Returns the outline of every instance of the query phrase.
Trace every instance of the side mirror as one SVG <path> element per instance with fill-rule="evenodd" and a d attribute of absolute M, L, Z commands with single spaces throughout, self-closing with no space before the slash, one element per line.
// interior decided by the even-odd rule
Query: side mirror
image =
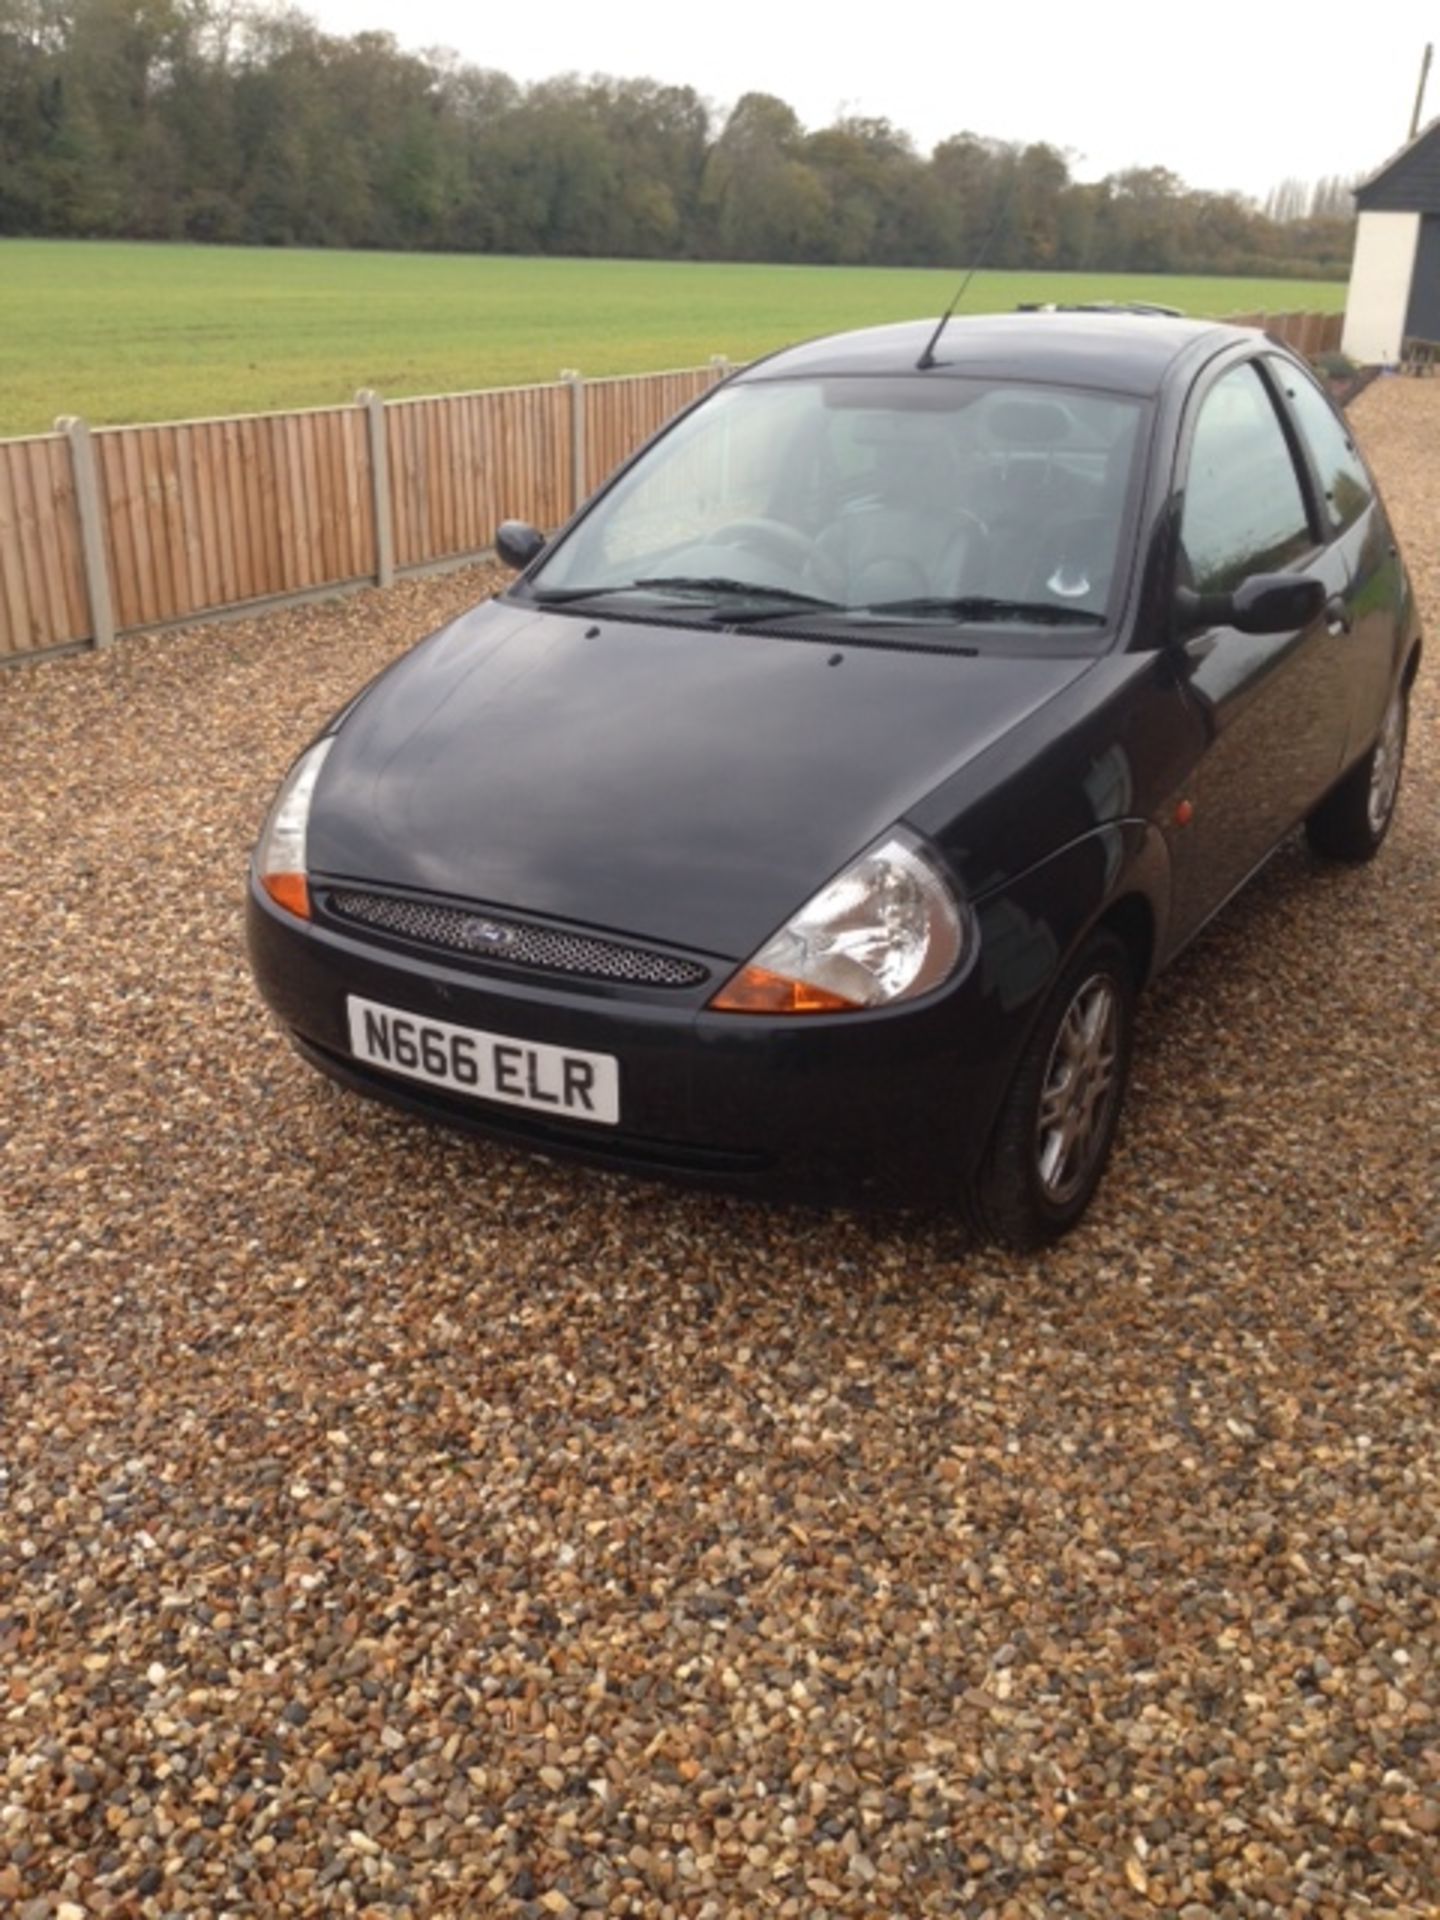
<path fill-rule="evenodd" d="M 533 526 L 520 520 L 506 520 L 498 527 L 495 538 L 496 551 L 502 562 L 515 569 L 522 570 L 530 565 L 546 545 L 545 537 Z"/>
<path fill-rule="evenodd" d="M 1188 589 L 1179 589 L 1176 600 L 1181 635 L 1216 626 L 1228 626 L 1247 634 L 1260 635 L 1299 631 L 1321 616 L 1328 601 L 1325 584 L 1312 578 L 1287 574 L 1256 574 L 1245 579 L 1229 594 L 1197 594 Z"/>

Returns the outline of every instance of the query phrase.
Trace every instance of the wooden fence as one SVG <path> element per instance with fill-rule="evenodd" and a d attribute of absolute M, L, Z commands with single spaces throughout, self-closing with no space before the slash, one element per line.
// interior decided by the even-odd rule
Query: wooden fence
<path fill-rule="evenodd" d="M 589 382 L 571 374 L 554 384 L 387 402 L 363 392 L 352 406 L 160 425 L 91 429 L 81 420 L 61 420 L 53 434 L 0 442 L 0 660 L 42 653 L 248 605 L 366 581 L 388 584 L 395 572 L 487 552 L 500 518 L 514 516 L 553 530 L 613 467 L 676 412 L 726 377 L 728 364 L 718 360 L 702 369 Z"/>
<path fill-rule="evenodd" d="M 485 553 L 500 519 L 511 515 L 553 530 L 636 446 L 730 371 L 720 359 L 705 368 L 592 381 L 571 373 L 552 384 L 386 402 L 363 392 L 352 406 L 159 425 L 89 429 L 82 420 L 60 420 L 55 433 L 0 442 L 0 662 L 86 643 L 104 646 L 119 632 L 145 629 L 311 591 L 369 581 L 387 585 L 398 571 Z M 1311 356 L 1339 347 L 1341 315 L 1239 315 Z"/>

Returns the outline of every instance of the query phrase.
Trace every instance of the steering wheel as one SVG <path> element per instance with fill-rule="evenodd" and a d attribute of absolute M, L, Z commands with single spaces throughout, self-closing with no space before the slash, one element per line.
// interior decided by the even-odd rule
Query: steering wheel
<path fill-rule="evenodd" d="M 707 536 L 715 544 L 749 548 L 781 565 L 803 566 L 811 555 L 812 541 L 808 536 L 784 522 L 763 516 L 753 516 L 732 521 Z"/>

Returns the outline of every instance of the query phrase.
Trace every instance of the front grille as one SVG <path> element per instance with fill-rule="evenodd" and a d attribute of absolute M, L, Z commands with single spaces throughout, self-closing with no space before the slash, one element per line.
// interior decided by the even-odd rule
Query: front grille
<path fill-rule="evenodd" d="M 679 988 L 696 986 L 707 978 L 707 968 L 688 959 L 590 935 L 568 932 L 471 910 L 349 890 L 331 891 L 327 905 L 337 916 L 407 940 L 467 956 L 558 973 L 640 985 Z"/>

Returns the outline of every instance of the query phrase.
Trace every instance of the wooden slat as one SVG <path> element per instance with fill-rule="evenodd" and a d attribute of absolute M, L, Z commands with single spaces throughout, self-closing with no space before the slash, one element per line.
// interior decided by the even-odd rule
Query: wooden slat
<path fill-rule="evenodd" d="M 174 439 L 174 454 L 180 501 L 180 539 L 184 563 L 184 600 L 187 610 L 207 605 L 201 534 L 200 486 L 197 482 L 194 435 L 177 430 Z"/>
<path fill-rule="evenodd" d="M 306 545 L 302 563 L 306 580 L 321 582 L 329 578 L 324 526 L 325 506 L 320 494 L 318 450 L 313 418 L 296 417 L 294 422 L 298 464 L 298 482 L 306 529 Z"/>
<path fill-rule="evenodd" d="M 285 480 L 288 509 L 296 524 L 296 579 L 313 579 L 320 565 L 318 532 L 314 510 L 312 485 L 307 473 L 307 438 L 304 421 L 289 415 L 286 421 L 286 460 Z"/>
<path fill-rule="evenodd" d="M 423 487 L 429 510 L 425 559 L 432 559 L 446 552 L 446 537 L 443 481 L 441 476 L 438 441 L 439 427 L 436 401 L 418 403 L 412 415 L 412 425 L 416 434 L 417 458 L 423 477 Z"/>
<path fill-rule="evenodd" d="M 298 576 L 297 521 L 291 506 L 288 476 L 287 420 L 282 416 L 276 416 L 266 423 L 265 470 L 272 504 L 271 509 L 275 538 L 274 576 L 278 591 L 284 591 L 290 580 Z"/>
<path fill-rule="evenodd" d="M 342 576 L 339 554 L 338 502 L 339 492 L 334 462 L 333 434 L 330 420 L 320 416 L 311 416 L 310 423 L 317 491 L 316 500 L 320 557 L 324 570 L 323 579 L 327 584 Z"/>
<path fill-rule="evenodd" d="M 217 485 L 222 517 L 229 534 L 225 549 L 228 565 L 225 586 L 226 603 L 240 603 L 254 597 L 266 582 L 255 527 L 245 509 L 247 468 L 257 458 L 262 429 L 257 421 L 236 418 L 222 423 L 217 454 Z"/>
<path fill-rule="evenodd" d="M 223 596 L 221 581 L 221 544 L 215 491 L 211 483 L 210 428 L 197 426 L 187 437 L 196 466 L 199 513 L 199 540 L 201 559 L 202 598 L 198 604 L 206 606 L 217 605 Z"/>
<path fill-rule="evenodd" d="M 156 451 L 161 483 L 161 533 L 165 560 L 164 575 L 170 603 L 170 618 L 181 617 L 194 607 L 189 585 L 185 519 L 180 474 L 180 459 L 177 429 L 165 426 L 156 433 Z"/>
<path fill-rule="evenodd" d="M 436 405 L 437 445 L 445 515 L 445 552 L 452 553 L 463 551 L 467 543 L 461 500 L 459 468 L 460 448 L 463 442 L 462 408 L 454 402 L 443 402 Z"/>
<path fill-rule="evenodd" d="M 342 434 L 343 458 L 343 481 L 345 492 L 345 523 L 351 535 L 346 558 L 346 575 L 350 578 L 358 577 L 367 571 L 374 550 L 373 503 L 369 478 L 368 443 L 361 414 L 357 411 L 344 415 Z"/>
<path fill-rule="evenodd" d="M 18 508 L 13 481 L 17 463 L 9 458 L 0 459 L 0 635 L 7 653 L 25 652 L 44 645 L 43 630 L 33 625 L 31 601 L 24 569 Z"/>
<path fill-rule="evenodd" d="M 301 467 L 303 495 L 309 533 L 309 550 L 305 570 L 307 582 L 323 583 L 334 579 L 332 544 L 327 540 L 326 521 L 330 505 L 321 488 L 322 464 L 319 455 L 317 423 L 314 415 L 297 419 L 298 436 L 302 458 Z"/>
<path fill-rule="evenodd" d="M 209 585 L 216 604 L 224 604 L 236 597 L 233 518 L 227 509 L 226 490 L 223 485 L 225 424 L 217 421 L 196 429 L 201 438 L 202 456 L 210 480 L 206 490 L 213 512 L 214 545 Z"/>
<path fill-rule="evenodd" d="M 501 468 L 497 476 L 497 519 L 517 516 L 544 529 L 548 526 L 545 510 L 545 447 L 536 430 L 537 396 L 533 390 L 500 396 L 499 405 L 503 413 L 502 442 L 512 449 L 509 466 Z"/>
<path fill-rule="evenodd" d="M 525 517 L 533 522 L 537 518 L 539 490 L 535 447 L 531 430 L 531 410 L 517 397 L 513 404 L 518 489 L 526 504 Z"/>
<path fill-rule="evenodd" d="M 459 485 L 466 549 L 473 550 L 489 542 L 482 530 L 484 517 L 481 485 L 480 406 L 475 396 L 466 396 L 461 405 L 462 428 L 457 449 Z"/>
<path fill-rule="evenodd" d="M 420 545 L 416 557 L 419 562 L 429 561 L 442 550 L 438 521 L 439 499 L 431 463 L 432 437 L 426 402 L 417 402 L 407 410 L 406 426 L 410 449 L 410 466 L 420 508 Z"/>
<path fill-rule="evenodd" d="M 25 467 L 29 468 L 29 492 L 31 496 L 31 521 L 35 527 L 35 551 L 40 571 L 36 584 L 42 591 L 46 632 L 62 635 L 69 625 L 69 610 L 65 605 L 65 579 L 60 557 L 60 535 L 50 491 L 50 461 L 45 443 L 34 439 L 25 450 Z"/>
<path fill-rule="evenodd" d="M 426 459 L 426 433 L 421 409 L 418 403 L 406 409 L 405 429 L 407 437 L 407 468 L 411 486 L 415 489 L 416 563 L 423 563 L 434 557 L 437 550 L 433 520 L 433 506 Z"/>
<path fill-rule="evenodd" d="M 385 407 L 386 429 L 394 523 L 394 547 L 396 566 L 413 564 L 412 557 L 419 546 L 415 521 L 416 497 L 408 467 L 405 424 L 408 407 L 403 403 Z"/>
<path fill-rule="evenodd" d="M 97 431 L 91 440 L 95 460 L 99 507 L 104 536 L 106 571 L 111 584 L 116 627 L 123 627 L 124 617 L 121 584 L 126 562 L 123 547 L 128 538 L 128 525 L 119 504 L 120 492 L 124 489 L 120 445 L 115 435 Z"/>
<path fill-rule="evenodd" d="M 265 582 L 265 592 L 282 593 L 285 576 L 282 523 L 283 507 L 279 479 L 282 424 L 277 416 L 257 423 L 249 484 L 252 497 L 253 542 L 259 575 Z"/>
<path fill-rule="evenodd" d="M 63 439 L 56 437 L 36 443 L 45 448 L 49 473 L 48 486 L 48 506 L 55 528 L 66 601 L 65 640 L 74 640 L 88 636 L 91 628 L 77 501 L 69 447 Z"/>
<path fill-rule="evenodd" d="M 397 564 L 403 564 L 400 557 L 408 548 L 408 499 L 400 478 L 398 454 L 398 419 L 396 409 L 386 405 L 383 416 L 385 455 L 390 484 L 393 549 Z"/>
<path fill-rule="evenodd" d="M 406 432 L 407 407 L 387 405 L 385 409 L 395 536 L 395 563 L 399 568 L 412 563 L 412 556 L 418 549 L 416 518 L 416 496 L 408 466 L 408 444 Z"/>
<path fill-rule="evenodd" d="M 27 448 L 9 465 L 16 541 L 19 549 L 19 572 L 25 596 L 27 620 L 33 635 L 49 634 L 54 625 L 40 524 L 28 454 Z"/>
<path fill-rule="evenodd" d="M 345 480 L 343 454 L 344 418 L 339 415 L 316 417 L 325 508 L 325 522 L 329 556 L 329 579 L 335 582 L 352 576 L 349 561 L 350 531 L 345 519 Z"/>
<path fill-rule="evenodd" d="M 128 584 L 131 611 L 128 621 L 122 615 L 122 624 L 149 624 L 158 619 L 158 600 L 155 592 L 153 557 L 151 552 L 146 507 L 143 450 L 143 430 L 125 430 L 118 437 L 117 443 L 124 476 L 124 507 L 133 556 L 133 575 Z"/>
<path fill-rule="evenodd" d="M 214 422 L 210 435 L 209 451 L 220 541 L 220 584 L 221 604 L 233 603 L 243 598 L 242 570 L 246 565 L 245 530 L 237 522 L 231 473 L 238 461 L 236 443 L 239 425 L 230 419 Z"/>
<path fill-rule="evenodd" d="M 144 513 L 143 472 L 139 452 L 139 436 L 137 430 L 122 430 L 116 434 L 115 447 L 120 490 L 119 496 L 130 557 L 130 578 L 121 580 L 117 620 L 120 625 L 141 625 L 154 618 L 153 601 L 153 578 Z"/>
<path fill-rule="evenodd" d="M 237 452 L 240 457 L 240 492 L 235 500 L 250 536 L 246 542 L 246 577 L 243 584 L 247 599 L 259 599 L 260 593 L 279 593 L 280 573 L 275 563 L 275 537 L 267 521 L 263 491 L 263 475 L 269 459 L 269 435 L 265 430 L 265 420 L 243 420 Z"/>
<path fill-rule="evenodd" d="M 140 531 L 146 554 L 146 563 L 143 575 L 148 596 L 146 618 L 153 623 L 173 615 L 166 579 L 167 557 L 163 526 L 163 483 L 157 455 L 158 429 L 142 428 L 134 431 L 131 438 L 138 479 L 137 497 Z"/>
<path fill-rule="evenodd" d="M 333 435 L 338 551 L 341 579 L 352 580 L 367 570 L 369 560 L 361 557 L 365 528 L 365 518 L 362 512 L 356 434 L 359 423 L 359 413 L 348 411 L 336 416 Z"/>
<path fill-rule="evenodd" d="M 490 395 L 473 396 L 470 456 L 473 463 L 473 479 L 475 499 L 474 524 L 477 546 L 488 546 L 505 511 L 499 503 L 503 491 L 495 462 L 495 411 Z"/>
<path fill-rule="evenodd" d="M 550 476 L 551 496 L 554 508 L 552 518 L 556 521 L 568 515 L 572 506 L 568 479 L 562 487 L 561 477 L 569 457 L 570 427 L 567 409 L 562 407 L 560 395 L 552 391 L 546 398 L 553 454 L 546 466 Z"/>

